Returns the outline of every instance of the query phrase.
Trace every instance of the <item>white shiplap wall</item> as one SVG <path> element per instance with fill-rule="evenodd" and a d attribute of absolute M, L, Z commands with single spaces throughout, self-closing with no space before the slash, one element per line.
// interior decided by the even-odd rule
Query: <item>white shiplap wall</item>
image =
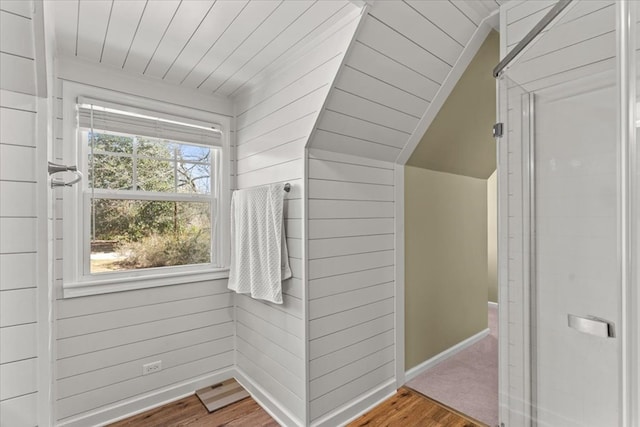
<path fill-rule="evenodd" d="M 239 189 L 274 183 L 290 183 L 293 189 L 286 195 L 285 214 L 285 226 L 293 278 L 283 284 L 284 304 L 277 305 L 252 299 L 243 295 L 236 295 L 237 343 L 237 370 L 257 388 L 269 396 L 291 422 L 301 425 L 307 424 L 306 326 L 304 280 L 304 243 L 305 160 L 305 146 L 339 67 L 361 17 L 356 11 L 341 21 L 305 49 L 295 61 L 290 60 L 280 69 L 264 78 L 258 90 L 244 93 L 236 99 L 237 157 L 237 185 Z"/>
<path fill-rule="evenodd" d="M 360 403 L 362 398 L 373 390 L 385 389 L 386 393 L 395 389 L 395 344 L 394 317 L 395 306 L 394 163 L 385 162 L 314 149 L 309 151 L 308 168 L 308 235 L 310 414 L 311 420 L 326 425 L 334 425 L 347 420 L 339 413 L 351 405 Z"/>
<path fill-rule="evenodd" d="M 427 111 L 485 16 L 498 7 L 498 2 L 454 1 L 376 1 L 368 12 L 351 50 L 333 87 L 310 147 L 386 161 L 395 161 L 409 141 L 420 120 Z"/>
<path fill-rule="evenodd" d="M 100 424 L 141 410 L 233 376 L 235 331 L 233 294 L 227 291 L 227 280 L 205 281 L 76 298 L 62 299 L 63 268 L 62 237 L 64 189 L 57 189 L 54 209 L 56 218 L 54 253 L 55 303 L 55 417 L 60 425 L 82 426 Z M 63 157 L 65 144 L 74 142 L 63 140 L 62 87 L 67 82 L 77 82 L 213 113 L 230 116 L 232 112 L 229 101 L 200 95 L 153 81 L 145 81 L 125 73 L 102 69 L 90 64 L 61 58 L 58 69 L 54 153 L 55 159 L 61 162 L 74 161 Z M 142 364 L 162 360 L 162 370 L 154 375 L 142 376 Z"/>
<path fill-rule="evenodd" d="M 38 346 L 39 311 L 38 304 L 39 286 L 47 286 L 39 281 L 42 252 L 37 239 L 38 222 L 46 220 L 38 215 L 42 205 L 38 199 L 40 182 L 36 168 L 40 152 L 46 149 L 46 145 L 42 146 L 37 141 L 37 103 L 35 83 L 35 60 L 31 2 L 3 1 L 0 5 L 0 363 L 0 426 L 31 427 L 38 425 Z"/>

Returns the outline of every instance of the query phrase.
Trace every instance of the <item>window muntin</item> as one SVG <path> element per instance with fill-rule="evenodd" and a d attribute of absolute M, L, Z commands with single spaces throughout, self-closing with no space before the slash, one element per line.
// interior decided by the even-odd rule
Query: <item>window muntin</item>
<path fill-rule="evenodd" d="M 93 105 L 79 105 L 80 114 L 79 138 L 84 149 L 88 181 L 84 188 L 85 219 L 83 246 L 85 257 L 83 269 L 85 275 L 121 274 L 128 271 L 181 266 L 218 266 L 214 239 L 218 202 L 217 179 L 221 155 L 219 146 L 198 143 L 208 134 L 213 142 L 220 136 L 207 128 L 188 126 L 185 141 L 161 138 L 165 135 L 180 136 L 180 122 L 169 121 L 169 132 L 162 132 L 162 126 L 149 127 L 152 118 L 142 115 L 142 125 L 136 122 L 136 115 L 125 112 L 121 117 L 118 110 L 102 108 L 95 111 Z M 146 135 L 124 132 L 130 123 L 133 130 L 142 130 Z"/>

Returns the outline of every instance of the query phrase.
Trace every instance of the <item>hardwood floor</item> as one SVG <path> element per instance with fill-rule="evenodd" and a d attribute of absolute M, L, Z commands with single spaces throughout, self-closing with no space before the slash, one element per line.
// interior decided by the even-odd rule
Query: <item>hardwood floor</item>
<path fill-rule="evenodd" d="M 209 414 L 196 395 L 188 397 L 118 422 L 110 425 L 113 427 L 188 427 L 210 427 L 217 426 L 240 427 L 278 427 L 279 425 L 250 397 Z"/>
<path fill-rule="evenodd" d="M 357 419 L 348 425 L 348 427 L 372 427 L 376 426 L 395 427 L 484 427 L 484 424 L 478 423 L 438 403 L 407 387 L 401 387 L 396 394 Z"/>
<path fill-rule="evenodd" d="M 110 427 L 212 427 L 216 426 L 241 427 L 275 427 L 279 425 L 250 397 L 209 414 L 197 397 L 194 395 L 115 423 Z M 396 394 L 348 425 L 350 427 L 482 427 L 485 425 L 473 421 L 404 386 Z"/>

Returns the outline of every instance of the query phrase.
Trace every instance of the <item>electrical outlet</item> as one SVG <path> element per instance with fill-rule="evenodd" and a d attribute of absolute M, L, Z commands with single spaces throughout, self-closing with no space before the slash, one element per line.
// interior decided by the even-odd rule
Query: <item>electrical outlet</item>
<path fill-rule="evenodd" d="M 155 361 L 147 364 L 142 365 L 142 375 L 147 375 L 155 373 L 161 371 L 162 367 L 162 363 L 159 359 L 159 361 Z"/>

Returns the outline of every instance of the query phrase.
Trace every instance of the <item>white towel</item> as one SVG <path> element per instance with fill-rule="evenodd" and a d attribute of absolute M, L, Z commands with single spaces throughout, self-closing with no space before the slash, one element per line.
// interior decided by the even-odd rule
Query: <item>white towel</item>
<path fill-rule="evenodd" d="M 282 281 L 291 277 L 283 222 L 284 188 L 283 184 L 273 184 L 244 190 L 238 190 L 233 193 L 231 204 L 231 261 L 228 288 L 237 292 L 250 294 L 254 298 L 270 301 L 282 305 Z"/>

